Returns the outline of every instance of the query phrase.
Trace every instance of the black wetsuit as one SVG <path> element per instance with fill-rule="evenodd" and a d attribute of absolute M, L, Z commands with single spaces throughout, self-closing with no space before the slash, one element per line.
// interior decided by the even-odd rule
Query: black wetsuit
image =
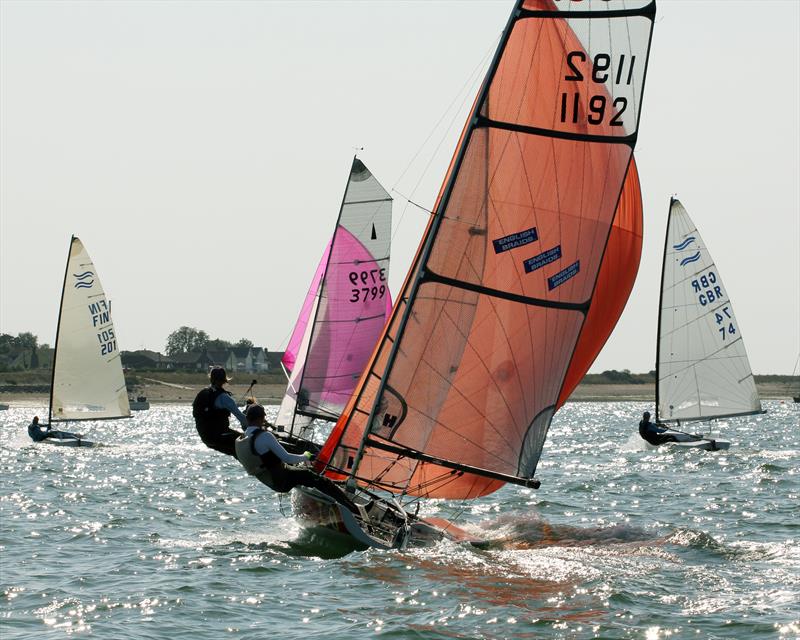
<path fill-rule="evenodd" d="M 657 446 L 669 442 L 675 442 L 679 440 L 674 435 L 664 433 L 659 430 L 663 428 L 647 420 L 646 422 L 644 419 L 639 423 L 639 433 L 641 437 L 649 443 Z"/>
<path fill-rule="evenodd" d="M 216 407 L 215 403 L 220 394 L 231 394 L 220 388 L 211 386 L 199 391 L 193 403 L 193 413 L 198 434 L 206 446 L 236 458 L 235 445 L 236 439 L 243 434 L 229 428 L 230 411 Z"/>

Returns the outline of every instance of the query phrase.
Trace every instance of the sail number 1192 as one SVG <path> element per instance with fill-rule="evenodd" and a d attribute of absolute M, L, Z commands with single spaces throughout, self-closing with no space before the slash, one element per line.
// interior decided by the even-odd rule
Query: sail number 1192
<path fill-rule="evenodd" d="M 580 112 L 580 92 L 561 92 L 560 120 L 563 124 L 569 122 L 576 124 L 585 117 L 587 123 L 591 125 L 600 125 L 607 121 L 609 126 L 624 126 L 621 118 L 628 105 L 628 99 L 622 96 L 612 99 L 604 92 L 588 97 L 588 111 L 585 115 Z M 636 56 L 632 56 L 627 60 L 625 54 L 621 54 L 615 72 L 611 71 L 612 57 L 605 53 L 597 53 L 592 60 L 591 70 L 587 69 L 588 79 L 597 84 L 606 84 L 610 81 L 617 85 L 623 84 L 630 85 L 633 79 Z M 570 70 L 564 77 L 565 81 L 580 82 L 587 80 L 578 65 L 587 62 L 587 54 L 583 51 L 572 51 L 567 54 L 566 63 Z"/>

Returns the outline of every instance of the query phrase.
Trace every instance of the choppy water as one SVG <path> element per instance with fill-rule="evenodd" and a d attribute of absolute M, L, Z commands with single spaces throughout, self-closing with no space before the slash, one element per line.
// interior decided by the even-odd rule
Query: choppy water
<path fill-rule="evenodd" d="M 797 638 L 800 628 L 800 405 L 767 402 L 768 415 L 722 422 L 718 430 L 734 442 L 729 451 L 710 453 L 663 448 L 650 450 L 633 434 L 643 403 L 570 403 L 555 418 L 538 474 L 543 486 L 538 492 L 511 486 L 469 505 L 428 504 L 427 513 L 448 517 L 463 509 L 460 523 L 493 541 L 486 550 L 444 542 L 426 550 L 349 552 L 304 535 L 276 496 L 245 474 L 235 461 L 207 449 L 196 439 L 188 407 L 160 406 L 125 421 L 81 425 L 81 431 L 111 445 L 93 449 L 73 449 L 31 444 L 23 432 L 33 410 L 0 411 L 0 527 L 2 604 L 0 634 L 3 640 L 79 636 L 114 639 L 399 638 L 451 639 L 456 638 Z"/>

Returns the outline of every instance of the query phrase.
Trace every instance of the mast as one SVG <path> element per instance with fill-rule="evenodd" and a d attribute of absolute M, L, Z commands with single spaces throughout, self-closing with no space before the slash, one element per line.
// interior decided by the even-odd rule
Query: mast
<path fill-rule="evenodd" d="M 662 264 L 658 312 L 656 343 L 655 372 L 655 424 L 659 422 L 660 382 L 660 354 L 661 332 L 661 324 L 663 309 L 664 281 L 665 276 L 666 262 L 672 214 L 672 206 L 675 198 L 671 196 L 666 227 Z"/>
<path fill-rule="evenodd" d="M 61 319 L 64 301 L 64 294 L 69 268 L 73 244 L 76 238 L 73 234 L 69 244 L 68 255 L 65 266 L 61 297 L 60 301 L 56 336 L 52 361 L 51 366 L 51 381 L 49 398 L 48 417 L 48 424 L 52 423 L 53 396 L 55 383 L 55 376 L 57 360 L 59 340 L 59 335 L 61 327 Z"/>

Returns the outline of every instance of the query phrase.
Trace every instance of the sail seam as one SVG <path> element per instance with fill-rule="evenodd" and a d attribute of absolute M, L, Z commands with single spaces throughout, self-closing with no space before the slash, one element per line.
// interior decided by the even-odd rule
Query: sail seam
<path fill-rule="evenodd" d="M 655 14 L 655 2 L 650 2 L 649 4 L 637 9 L 632 9 L 600 10 L 596 11 L 586 10 L 571 11 L 553 10 L 537 10 L 521 8 L 519 11 L 518 20 L 533 18 L 558 18 L 566 20 L 571 19 L 586 19 L 605 18 L 628 17 L 646 17 L 652 19 Z"/>
<path fill-rule="evenodd" d="M 492 471 L 458 463 L 443 459 L 420 452 L 410 448 L 390 445 L 368 437 L 367 444 L 371 447 L 424 462 L 431 463 L 436 465 L 470 473 L 528 487 L 538 488 L 540 484 L 539 481 L 532 478 L 524 478 Z"/>
<path fill-rule="evenodd" d="M 356 323 L 384 317 L 386 313 L 380 313 L 380 314 L 352 319 L 321 320 L 318 321 L 318 324 L 331 324 L 342 323 L 346 324 L 351 323 Z"/>
<path fill-rule="evenodd" d="M 542 128 L 490 119 L 484 116 L 477 115 L 474 124 L 475 128 L 491 128 L 510 131 L 524 134 L 575 141 L 614 144 L 623 144 L 634 148 L 639 133 L 635 132 L 626 136 L 609 136 L 568 132 Z"/>
<path fill-rule="evenodd" d="M 585 314 L 589 306 L 589 301 L 577 303 L 551 301 L 498 290 L 440 275 L 428 268 L 424 270 L 420 278 L 420 283 L 432 282 L 439 283 L 493 297 L 529 305 L 564 310 L 577 311 Z"/>
<path fill-rule="evenodd" d="M 389 198 L 375 199 L 355 201 L 346 201 L 343 205 L 349 205 L 366 204 L 384 202 L 392 202 L 392 198 L 390 196 Z"/>
<path fill-rule="evenodd" d="M 677 371 L 672 371 L 665 377 L 659 378 L 659 380 L 665 380 L 669 377 L 687 370 L 691 367 L 712 359 L 716 360 L 721 358 L 714 358 L 714 357 L 743 339 L 739 337 L 716 351 L 699 360 L 678 360 L 666 361 L 670 364 L 684 362 L 691 362 L 692 364 Z M 728 356 L 731 358 L 736 358 L 747 357 L 740 355 L 735 356 Z"/>

